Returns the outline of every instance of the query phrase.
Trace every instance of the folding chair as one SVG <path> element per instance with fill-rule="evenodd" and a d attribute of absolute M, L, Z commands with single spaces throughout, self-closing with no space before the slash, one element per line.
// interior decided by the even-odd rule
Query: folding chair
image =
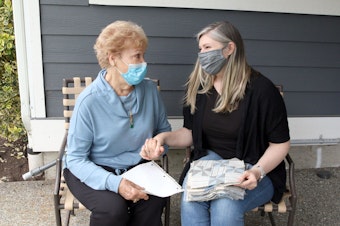
<path fill-rule="evenodd" d="M 64 97 L 63 98 L 64 113 L 65 123 L 65 132 L 61 147 L 60 148 L 58 157 L 56 161 L 56 178 L 54 192 L 53 194 L 54 198 L 54 202 L 56 221 L 56 225 L 61 226 L 62 224 L 61 213 L 62 209 L 66 211 L 66 218 L 63 225 L 69 225 L 70 218 L 71 214 L 74 215 L 74 211 L 77 210 L 86 209 L 73 195 L 68 188 L 64 178 L 62 174 L 62 159 L 65 153 L 66 148 L 67 144 L 67 137 L 70 119 L 72 115 L 73 110 L 76 100 L 78 96 L 86 87 L 92 83 L 92 78 L 88 77 L 82 78 L 76 77 L 69 79 L 64 79 L 63 82 L 62 92 Z M 169 226 L 170 204 L 170 196 L 166 200 L 166 205 L 163 213 L 164 221 L 165 226 Z M 160 163 L 164 170 L 168 173 L 168 158 L 166 154 L 161 158 Z M 157 83 L 157 84 L 159 90 L 159 80 L 152 80 Z"/>
<path fill-rule="evenodd" d="M 293 160 L 288 153 L 285 160 L 288 164 L 288 181 L 287 188 L 280 202 L 277 204 L 270 202 L 267 203 L 252 210 L 253 211 L 260 211 L 262 217 L 267 212 L 272 226 L 276 225 L 272 212 L 284 213 L 288 213 L 288 218 L 287 225 L 292 226 L 294 223 L 294 217 L 296 209 L 297 199 L 297 194 L 295 185 L 295 181 L 294 172 L 295 166 Z M 186 147 L 186 155 L 183 161 L 185 165 L 190 159 L 192 147 Z M 283 88 L 280 84 L 275 87 L 277 87 L 281 95 L 283 96 Z"/>
<path fill-rule="evenodd" d="M 288 181 L 287 188 L 282 197 L 281 201 L 277 204 L 270 202 L 267 203 L 252 210 L 253 211 L 259 211 L 261 212 L 261 216 L 264 216 L 267 212 L 272 226 L 276 225 L 272 212 L 284 213 L 288 213 L 288 219 L 287 224 L 288 226 L 292 226 L 294 223 L 294 218 L 296 210 L 297 198 L 297 193 L 295 183 L 295 177 L 294 175 L 295 165 L 292 159 L 288 153 L 285 159 L 288 164 Z M 280 85 L 276 85 L 281 95 L 283 96 L 283 87 Z"/>

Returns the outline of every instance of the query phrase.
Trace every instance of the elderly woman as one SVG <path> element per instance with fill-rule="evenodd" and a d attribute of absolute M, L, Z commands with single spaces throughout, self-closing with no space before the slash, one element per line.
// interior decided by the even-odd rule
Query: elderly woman
<path fill-rule="evenodd" d="M 259 72 L 250 67 L 246 60 L 244 45 L 242 38 L 237 28 L 230 23 L 225 21 L 211 23 L 198 33 L 197 38 L 199 51 L 196 65 L 189 78 L 183 111 L 184 115 L 184 127 L 173 132 L 165 132 L 147 140 L 140 154 L 146 159 L 153 159 L 162 153 L 164 144 L 171 146 L 194 146 L 190 162 L 196 160 L 219 160 L 235 158 L 243 160 L 246 164 L 246 170 L 239 180 L 239 186 L 245 189 L 246 193 L 243 200 L 234 200 L 227 198 L 220 198 L 204 202 L 185 200 L 185 190 L 181 204 L 181 217 L 183 226 L 214 226 L 225 225 L 240 226 L 244 225 L 244 213 L 271 200 L 276 203 L 280 200 L 285 189 L 286 177 L 284 158 L 289 151 L 290 141 L 287 113 L 283 99 L 277 89 L 271 81 Z M 189 162 L 185 167 L 182 177 L 184 188 L 187 184 L 187 172 L 191 166 Z"/>
<path fill-rule="evenodd" d="M 167 119 L 166 111 L 155 84 L 151 81 L 144 78 L 147 72 L 147 66 L 144 57 L 148 42 L 147 38 L 142 28 L 134 23 L 125 21 L 116 21 L 104 28 L 98 37 L 94 46 L 98 61 L 102 69 L 93 83 L 84 90 L 77 99 L 70 125 L 68 137 L 68 149 L 64 162 L 65 168 L 63 172 L 68 186 L 77 199 L 91 211 L 90 225 L 102 226 L 146 225 L 155 226 L 162 225 L 161 220 L 162 211 L 165 204 L 165 199 L 146 194 L 141 187 L 122 177 L 121 174 L 136 165 L 140 164 L 142 160 L 139 153 L 146 139 L 171 129 Z"/>

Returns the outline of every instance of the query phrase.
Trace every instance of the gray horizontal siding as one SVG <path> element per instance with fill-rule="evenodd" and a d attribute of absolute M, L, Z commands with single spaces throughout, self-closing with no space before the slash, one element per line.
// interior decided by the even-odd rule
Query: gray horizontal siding
<path fill-rule="evenodd" d="M 142 25 L 148 36 L 180 37 L 191 37 L 207 24 L 213 21 L 226 20 L 232 21 L 238 28 L 245 39 L 274 40 L 281 40 L 301 42 L 332 42 L 339 43 L 340 35 L 335 26 L 339 24 L 339 17 L 333 16 L 300 15 L 294 14 L 270 13 L 247 12 L 215 10 L 184 9 L 139 7 L 88 6 L 86 4 L 82 7 L 70 6 L 63 4 L 57 5 L 41 5 L 41 10 L 43 34 L 82 35 L 92 35 L 96 36 L 104 26 L 115 20 L 132 20 Z"/>
<path fill-rule="evenodd" d="M 254 66 L 275 66 L 298 67 L 324 67 L 328 68 L 339 67 L 340 63 L 339 53 L 340 51 L 340 44 L 332 43 L 302 43 L 277 41 L 273 41 L 245 40 L 246 52 L 249 63 Z M 71 63 L 95 63 L 96 59 L 92 48 L 96 38 L 92 36 L 51 36 L 49 35 L 42 38 L 44 59 L 45 64 L 53 62 L 58 63 L 68 62 Z M 148 63 L 167 64 L 194 64 L 197 54 L 197 45 L 193 38 L 167 38 L 149 37 L 149 47 L 145 56 Z"/>
<path fill-rule="evenodd" d="M 96 63 L 97 61 L 93 49 L 93 45 L 95 42 L 96 37 L 92 36 L 84 36 L 86 37 L 78 36 L 49 36 L 51 35 L 42 37 L 42 42 L 44 47 L 43 52 L 45 63 L 62 63 L 66 62 L 71 63 Z M 194 39 L 165 38 L 149 37 L 149 46 L 145 56 L 147 62 L 153 64 L 188 64 L 192 65 L 196 59 L 196 47 Z"/>
<path fill-rule="evenodd" d="M 289 116 L 340 116 L 340 32 L 338 28 L 340 21 L 340 17 L 269 13 L 190 9 L 161 8 L 141 7 L 121 7 L 89 5 L 87 0 L 77 1 L 63 1 L 41 0 L 41 18 L 44 72 L 44 77 L 47 112 L 48 117 L 62 117 L 60 86 L 62 78 L 76 76 L 90 76 L 95 77 L 99 69 L 93 50 L 93 45 L 97 36 L 102 28 L 114 20 L 130 20 L 142 25 L 149 38 L 149 47 L 145 56 L 149 66 L 149 77 L 161 79 L 161 93 L 166 105 L 169 116 L 181 116 L 181 100 L 184 92 L 183 87 L 196 59 L 197 45 L 194 36 L 202 27 L 214 21 L 228 20 L 238 27 L 245 41 L 246 51 L 249 63 L 268 77 L 275 83 L 283 85 L 285 93 L 285 99 Z"/>

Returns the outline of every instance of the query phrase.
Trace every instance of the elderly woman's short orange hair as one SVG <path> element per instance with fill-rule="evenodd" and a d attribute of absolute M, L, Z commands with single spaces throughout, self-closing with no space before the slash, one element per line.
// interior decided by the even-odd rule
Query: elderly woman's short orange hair
<path fill-rule="evenodd" d="M 123 50 L 127 48 L 139 48 L 145 51 L 148 44 L 148 40 L 142 28 L 136 24 L 132 22 L 128 21 L 115 21 L 104 28 L 99 35 L 94 46 L 94 50 L 95 50 L 98 62 L 101 68 L 107 68 L 110 66 L 108 58 L 109 54 L 119 54 Z"/>

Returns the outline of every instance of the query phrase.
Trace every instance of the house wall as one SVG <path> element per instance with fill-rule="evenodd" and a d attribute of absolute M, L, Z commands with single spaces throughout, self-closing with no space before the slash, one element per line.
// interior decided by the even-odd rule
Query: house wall
<path fill-rule="evenodd" d="M 28 156 L 30 170 L 55 159 L 64 133 L 62 110 L 61 82 L 63 77 L 82 76 L 90 76 L 95 77 L 99 69 L 92 47 L 101 29 L 114 20 L 131 20 L 141 25 L 149 36 L 150 46 L 145 57 L 149 65 L 149 76 L 161 80 L 162 95 L 168 111 L 169 120 L 174 130 L 182 126 L 181 99 L 183 95 L 183 86 L 196 60 L 197 46 L 194 36 L 202 27 L 214 21 L 228 20 L 238 27 L 245 41 L 247 57 L 250 64 L 271 79 L 274 83 L 283 85 L 289 118 L 290 132 L 293 144 L 299 150 L 299 154 L 305 158 L 305 152 L 301 152 L 301 145 L 316 145 L 304 148 L 317 147 L 316 163 L 320 163 L 325 155 L 336 161 L 330 165 L 328 161 L 323 167 L 338 164 L 339 144 L 331 153 L 326 145 L 334 145 L 340 141 L 340 107 L 339 103 L 340 83 L 340 46 L 340 31 L 338 27 L 340 20 L 340 2 L 336 0 L 298 0 L 273 1 L 261 0 L 221 0 L 210 1 L 203 0 L 171 1 L 141 0 L 13 0 L 14 20 L 22 115 L 29 141 L 28 147 L 34 152 Z M 325 154 L 321 154 L 321 147 L 325 147 Z"/>
<path fill-rule="evenodd" d="M 197 47 L 194 36 L 202 27 L 211 22 L 219 20 L 229 20 L 237 26 L 244 37 L 249 63 L 262 72 L 276 83 L 284 86 L 285 98 L 288 110 L 291 138 L 297 140 L 314 139 L 311 143 L 318 143 L 320 139 L 339 138 L 340 117 L 338 100 L 339 96 L 339 31 L 336 27 L 339 23 L 339 2 L 332 0 L 325 0 L 319 8 L 317 0 L 302 0 L 293 7 L 284 7 L 290 0 L 278 2 L 282 7 L 265 0 L 258 0 L 255 7 L 249 0 L 231 1 L 216 0 L 212 3 L 200 0 L 180 2 L 176 0 L 167 2 L 152 0 L 144 2 L 147 7 L 132 7 L 141 3 L 137 0 L 30 0 L 13 0 L 14 11 L 17 57 L 23 123 L 28 132 L 29 148 L 36 152 L 52 152 L 58 150 L 64 132 L 61 103 L 62 98 L 60 90 L 62 77 L 89 76 L 95 77 L 99 69 L 92 48 L 96 38 L 101 29 L 109 23 L 118 19 L 134 21 L 142 25 L 150 39 L 150 45 L 146 57 L 149 64 L 149 76 L 161 80 L 162 94 L 167 107 L 170 121 L 174 129 L 181 127 L 181 99 L 183 95 L 183 86 L 196 59 Z M 88 2 L 116 5 L 93 5 Z M 304 2 L 307 7 L 301 8 Z"/>
<path fill-rule="evenodd" d="M 40 14 L 42 49 L 46 112 L 46 117 L 62 117 L 62 111 L 61 104 L 62 96 L 60 92 L 62 78 L 76 76 L 89 76 L 96 77 L 99 69 L 93 50 L 93 45 L 97 36 L 103 27 L 115 20 L 131 20 L 141 25 L 144 29 L 149 38 L 149 47 L 145 56 L 149 66 L 149 77 L 158 78 L 161 82 L 162 95 L 168 111 L 168 115 L 177 117 L 181 116 L 181 99 L 183 95 L 183 86 L 195 62 L 198 49 L 194 36 L 202 27 L 214 21 L 229 20 L 240 30 L 245 42 L 246 52 L 249 63 L 277 84 L 282 84 L 284 88 L 284 95 L 289 117 L 327 117 L 340 116 L 340 32 L 338 28 L 340 23 L 340 16 L 334 16 L 244 11 L 179 8 L 139 7 L 89 5 L 88 0 L 76 1 L 62 1 L 40 0 Z"/>

